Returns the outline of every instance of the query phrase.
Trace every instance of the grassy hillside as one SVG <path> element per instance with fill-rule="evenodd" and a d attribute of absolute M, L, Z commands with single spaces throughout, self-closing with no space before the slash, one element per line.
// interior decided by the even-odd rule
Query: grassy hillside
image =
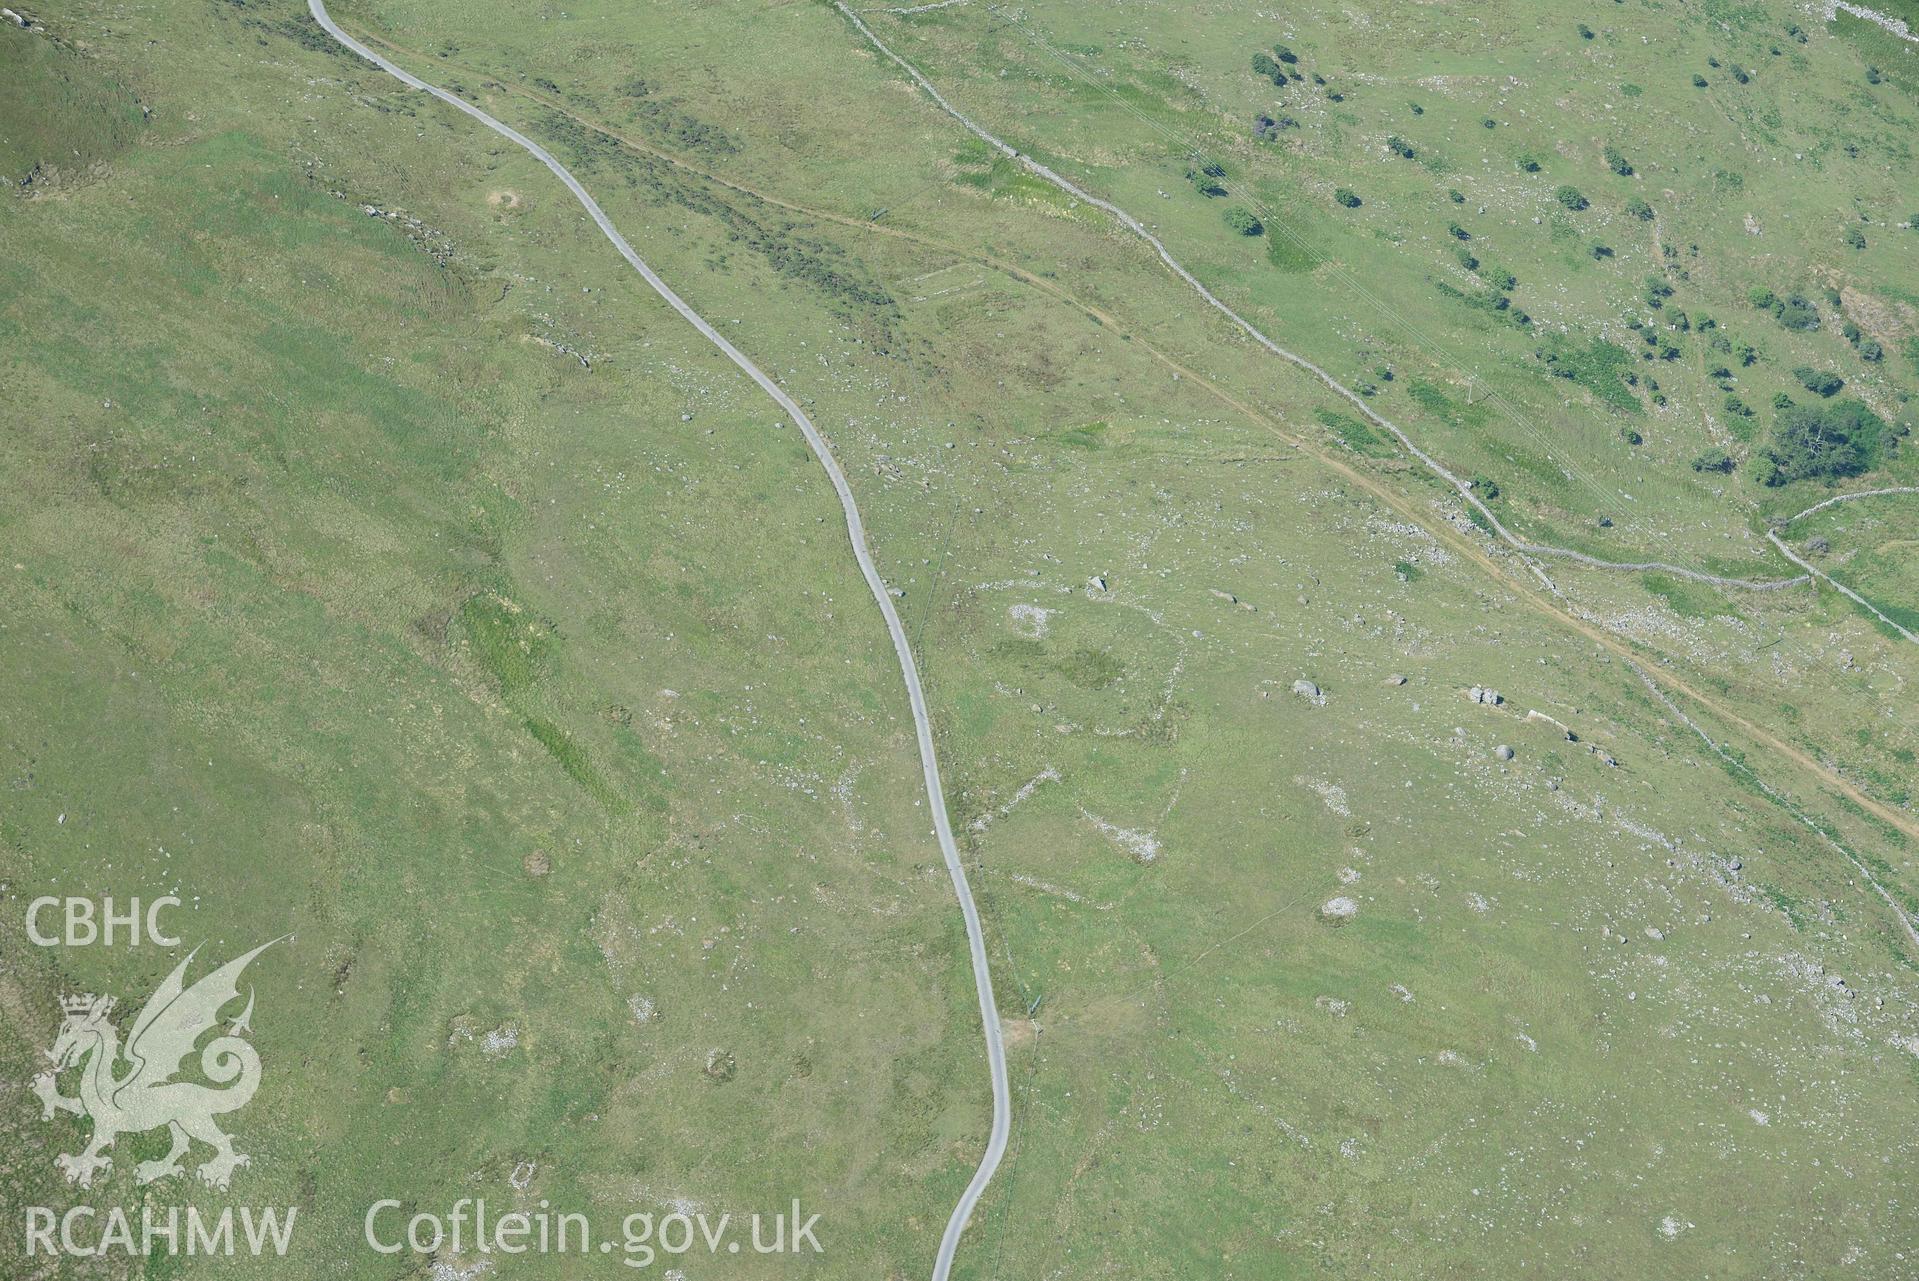
<path fill-rule="evenodd" d="M 847 468 L 926 673 L 952 809 L 980 897 L 1016 1082 L 1014 1144 L 964 1243 L 956 1276 L 1902 1275 L 1919 1036 L 1914 839 L 1910 649 L 1831 591 L 1727 592 L 1687 579 L 1522 563 L 1325 388 L 1231 334 L 1133 237 L 968 140 L 827 6 L 571 5 L 564 11 L 354 0 L 336 18 L 556 149 L 669 282 L 809 407 Z M 302 1205 L 306 1236 L 274 1276 L 416 1276 L 359 1244 L 371 1199 L 578 1207 L 604 1221 L 685 1201 L 739 1214 L 801 1200 L 823 1214 L 816 1277 L 920 1277 L 988 1131 L 988 1097 L 959 920 L 925 820 L 899 678 L 820 473 L 779 413 L 639 284 L 541 167 L 468 121 L 329 48 L 292 0 L 248 0 L 120 19 L 81 3 L 6 41 L 72 36 L 57 65 L 152 108 L 81 185 L 1 200 L 0 378 L 21 422 L 0 459 L 7 771 L 0 873 L 9 894 L 179 892 L 213 952 L 294 933 L 258 965 L 263 1091 L 234 1127 L 255 1158 L 234 1196 Z M 1906 358 L 1911 97 L 1871 34 L 1761 7 L 1420 10 L 1381 17 L 1053 5 L 868 16 L 968 112 L 1140 214 L 1214 286 L 1472 476 L 1523 531 L 1601 552 L 1784 575 L 1763 524 L 1833 492 L 1823 480 L 1761 484 L 1778 390 L 1802 408 L 1863 402 L 1886 426 L 1861 487 L 1905 480 Z M 142 991 L 172 964 L 159 953 L 4 950 L 0 996 L 26 1036 L 0 1074 L 23 1082 L 68 990 Z M 1844 504 L 1786 528 L 1843 582 L 1904 608 L 1901 498 Z M 50 1160 L 84 1132 L 15 1101 L 7 1199 L 64 1204 Z M 119 100 L 103 87 L 51 129 L 101 136 Z M 1308 78 L 1276 96 L 1249 58 L 1280 43 Z M 785 1276 L 793 1264 L 745 1256 L 686 1272 Z M 522 1258 L 514 1276 L 580 1276 L 577 1260 Z M 1820 328 L 1782 325 L 1797 292 Z"/>

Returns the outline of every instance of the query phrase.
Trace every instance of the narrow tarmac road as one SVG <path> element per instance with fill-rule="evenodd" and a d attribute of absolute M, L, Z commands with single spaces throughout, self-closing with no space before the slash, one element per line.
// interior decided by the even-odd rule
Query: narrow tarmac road
<path fill-rule="evenodd" d="M 700 316 L 640 257 L 574 175 L 539 144 L 466 101 L 407 72 L 346 33 L 330 17 L 323 0 L 307 0 L 312 17 L 335 41 L 405 84 L 439 99 L 518 145 L 545 165 L 571 192 L 616 249 L 656 293 L 793 418 L 838 494 L 854 555 L 891 636 L 914 719 L 926 792 L 936 835 L 964 918 L 991 1076 L 993 1112 L 989 1142 L 980 1163 L 949 1220 L 937 1252 L 933 1281 L 946 1281 L 965 1224 L 1004 1155 L 1010 1128 L 1010 1093 L 1000 1027 L 981 924 L 951 828 L 938 771 L 930 720 L 916 663 L 900 619 L 869 551 L 863 522 L 850 487 L 827 442 L 799 405 L 774 381 Z"/>

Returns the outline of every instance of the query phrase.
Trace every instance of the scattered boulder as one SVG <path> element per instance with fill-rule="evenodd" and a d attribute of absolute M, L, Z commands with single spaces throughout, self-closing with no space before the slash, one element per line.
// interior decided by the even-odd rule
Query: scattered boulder
<path fill-rule="evenodd" d="M 1515 754 L 1514 749 L 1508 745 L 1500 744 L 1494 750 L 1494 754 L 1500 761 L 1509 761 L 1513 759 Z"/>
<path fill-rule="evenodd" d="M 1329 900 L 1320 907 L 1320 914 L 1323 919 L 1335 923 L 1345 923 L 1355 918 L 1358 911 L 1358 904 L 1354 899 L 1342 895 Z"/>
<path fill-rule="evenodd" d="M 1534 722 L 1546 724 L 1559 731 L 1564 737 L 1566 741 L 1578 741 L 1577 736 L 1568 726 L 1551 716 L 1535 709 L 1529 710 L 1525 718 L 1529 722 Z"/>
<path fill-rule="evenodd" d="M 1469 688 L 1468 695 L 1469 701 L 1478 704 L 1497 706 L 1503 703 L 1503 697 L 1497 690 L 1476 686 Z"/>
<path fill-rule="evenodd" d="M 1390 674 L 1386 679 L 1385 684 L 1389 686 L 1396 687 L 1405 685 L 1408 679 L 1405 675 L 1398 673 Z"/>
<path fill-rule="evenodd" d="M 1315 702 L 1323 702 L 1324 696 L 1322 691 L 1314 682 L 1304 679 L 1294 681 L 1291 688 L 1292 693 Z"/>

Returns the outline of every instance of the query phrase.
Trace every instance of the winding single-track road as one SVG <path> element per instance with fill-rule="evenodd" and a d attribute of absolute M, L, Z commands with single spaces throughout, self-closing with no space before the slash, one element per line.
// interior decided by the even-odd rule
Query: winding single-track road
<path fill-rule="evenodd" d="M 332 19 L 322 0 L 307 0 L 311 16 L 335 41 L 410 87 L 434 96 L 519 146 L 545 165 L 569 190 L 620 254 L 659 296 L 791 416 L 837 492 L 855 558 L 891 637 L 915 723 L 926 793 L 934 828 L 964 919 L 991 1076 L 993 1111 L 988 1147 L 947 1223 L 936 1257 L 933 1281 L 946 1281 L 960 1237 L 973 1210 L 1004 1155 L 1010 1128 L 1011 1099 L 1002 1038 L 981 923 L 953 834 L 943 797 L 930 719 L 916 663 L 904 629 L 868 547 L 864 525 L 852 491 L 825 438 L 795 400 L 683 300 L 631 247 L 596 201 L 569 170 L 539 144 L 470 103 L 411 74 L 343 31 Z"/>

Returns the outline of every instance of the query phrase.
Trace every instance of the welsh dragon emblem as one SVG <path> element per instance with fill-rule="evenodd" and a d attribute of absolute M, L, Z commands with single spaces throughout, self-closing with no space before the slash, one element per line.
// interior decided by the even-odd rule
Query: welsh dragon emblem
<path fill-rule="evenodd" d="M 68 1181 L 84 1188 L 113 1165 L 104 1153 L 119 1136 L 168 1127 L 172 1148 L 162 1160 L 140 1162 L 135 1169 L 137 1183 L 147 1184 L 182 1172 L 181 1160 L 195 1139 L 214 1149 L 214 1155 L 197 1169 L 198 1178 L 214 1188 L 227 1189 L 234 1169 L 249 1164 L 214 1118 L 241 1109 L 252 1099 L 261 1079 L 260 1058 L 246 1038 L 255 1002 L 250 988 L 244 1010 L 199 1050 L 199 1071 L 211 1085 L 176 1079 L 205 1035 L 218 1027 L 221 1009 L 238 999 L 240 975 L 271 941 L 186 986 L 183 978 L 198 949 L 181 961 L 135 1017 L 124 1050 L 110 1018 L 113 998 L 90 995 L 63 998 L 64 1024 L 48 1055 L 54 1067 L 36 1078 L 32 1088 L 43 1104 L 43 1119 L 51 1119 L 57 1109 L 93 1120 L 92 1139 L 81 1152 L 56 1158 Z M 77 1099 L 59 1094 L 57 1078 L 71 1069 L 80 1070 Z"/>

